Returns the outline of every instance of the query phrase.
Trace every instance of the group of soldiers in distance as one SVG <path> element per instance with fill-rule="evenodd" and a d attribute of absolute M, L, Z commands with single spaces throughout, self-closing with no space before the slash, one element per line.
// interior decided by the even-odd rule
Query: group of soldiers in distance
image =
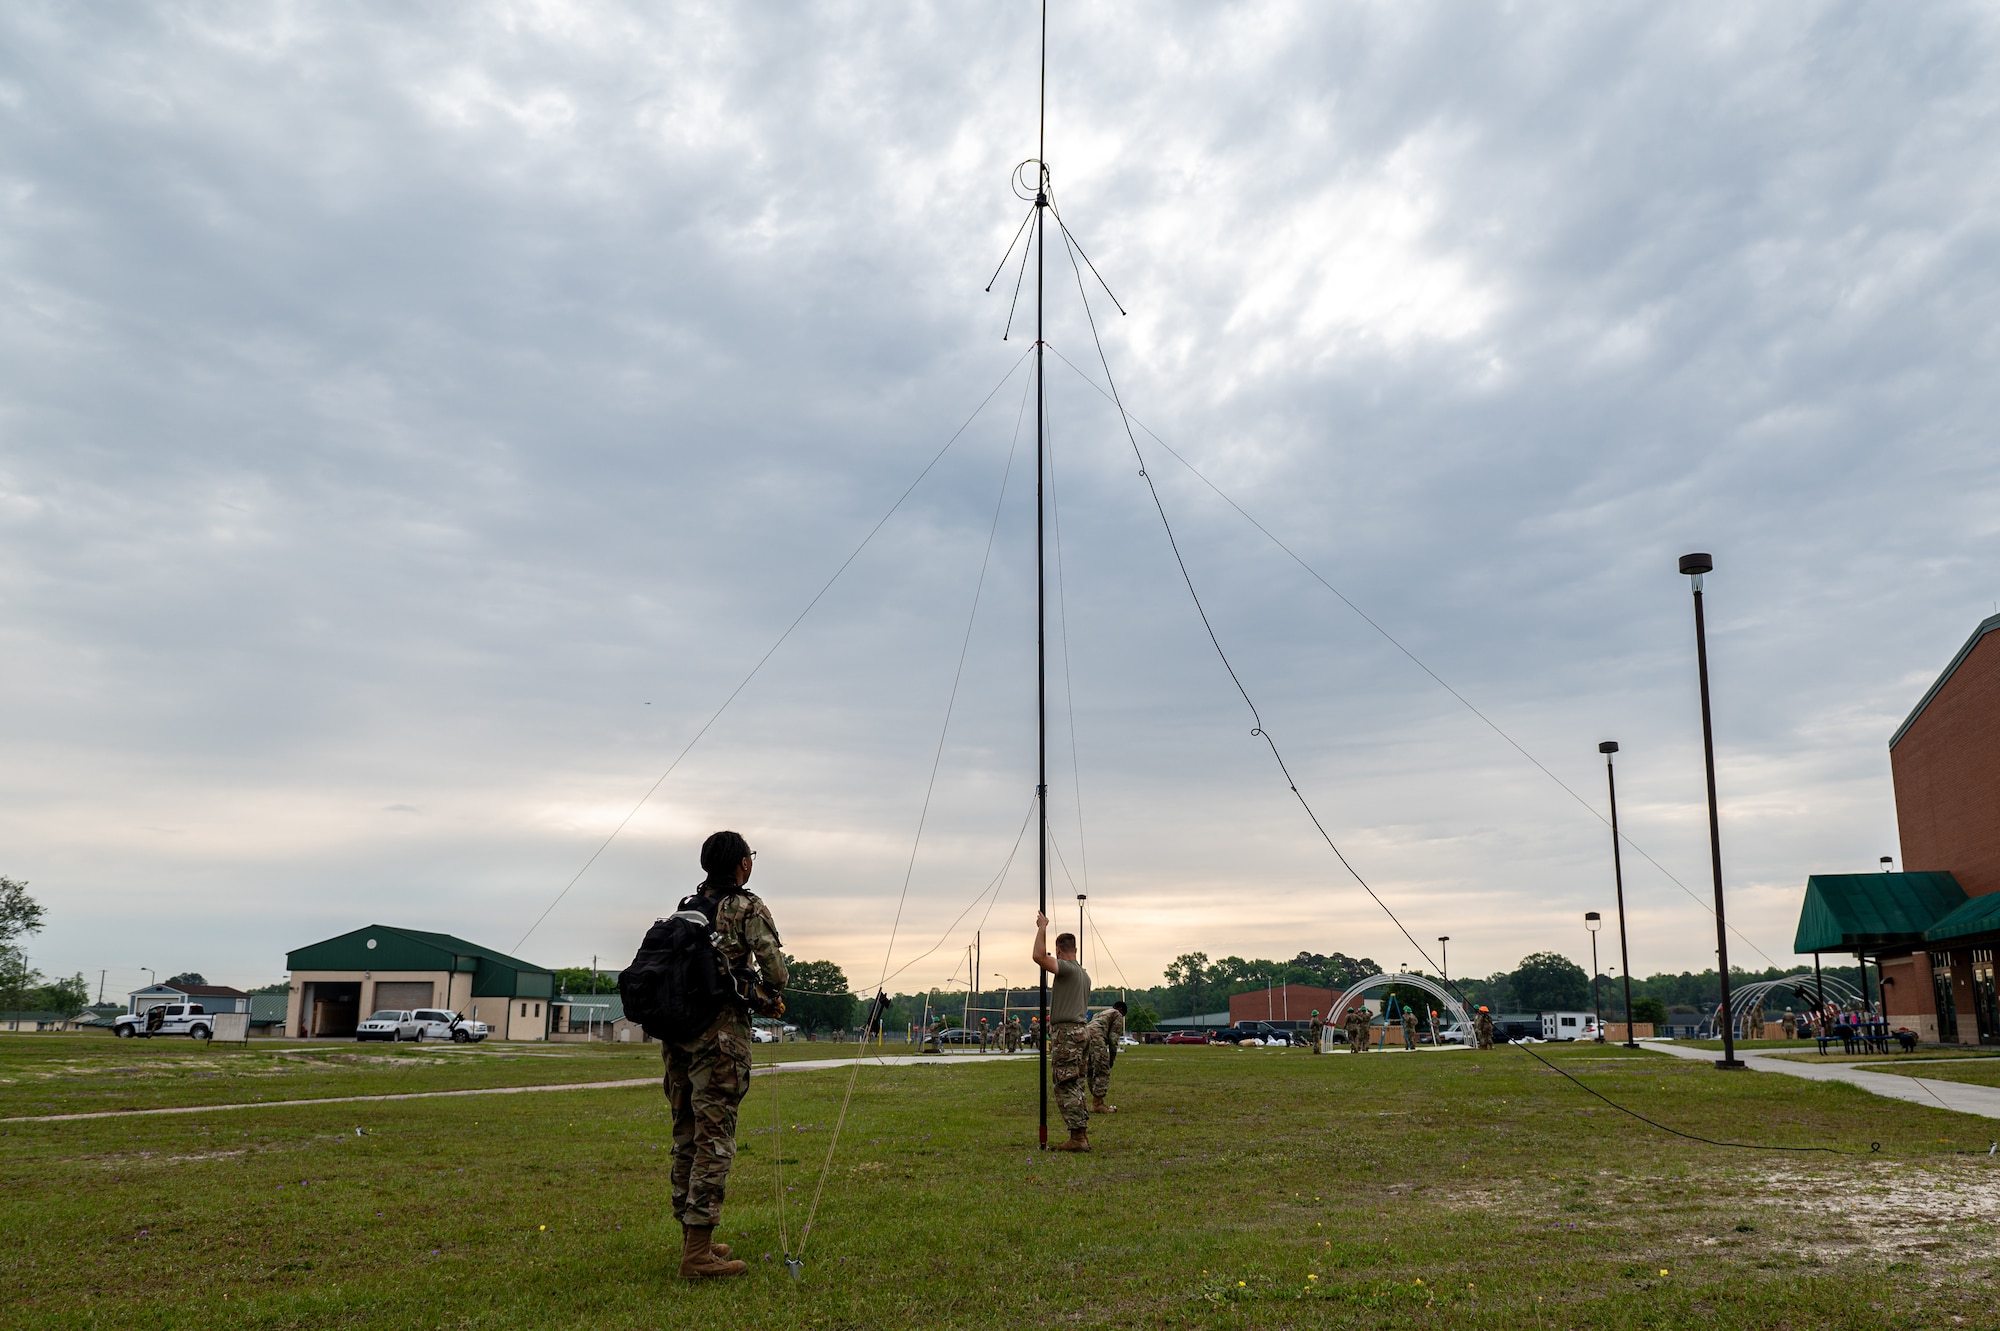
<path fill-rule="evenodd" d="M 1367 1052 L 1374 1015 L 1362 1004 L 1357 1002 L 1347 1007 L 1342 1022 L 1350 1053 Z M 1416 1010 L 1400 1003 L 1392 995 L 1385 1014 L 1400 1024 L 1405 1049 L 1416 1049 L 1418 1042 L 1419 1021 Z M 1473 1017 L 1473 1034 L 1479 1049 L 1490 1050 L 1493 1046 L 1493 1019 L 1487 1007 L 1481 1005 Z M 1309 1021 L 1310 1047 L 1314 1054 L 1323 1053 L 1323 1034 L 1328 1024 L 1315 1008 Z M 1434 1038 L 1439 1014 L 1433 1010 L 1429 1015 Z M 1384 1026 L 1383 1039 L 1386 1045 L 1388 1026 Z"/>

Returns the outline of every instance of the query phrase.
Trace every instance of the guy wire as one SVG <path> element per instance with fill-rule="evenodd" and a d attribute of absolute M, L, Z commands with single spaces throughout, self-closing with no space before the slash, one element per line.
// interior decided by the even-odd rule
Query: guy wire
<path fill-rule="evenodd" d="M 1150 476 L 1115 385 L 1073 253 L 1071 259 L 1086 314 L 1110 393 L 1162 524 L 1177 565 L 1214 650 L 1252 715 L 1254 736 L 1264 739 L 1288 786 L 1314 826 L 1344 868 L 1369 895 L 1434 973 L 1441 970 L 1399 917 L 1345 857 L 1297 785 L 1255 705 L 1221 645 L 1184 560 L 1156 487 Z M 1525 1046 L 1507 1042 L 1602 1101 L 1640 1121 L 1682 1138 L 1731 1148 L 1854 1155 L 1861 1153 L 1827 1146 L 1779 1146 L 1711 1139 L 1664 1125 L 1610 1099 Z M 1466 997 L 1457 984 L 1446 981 L 1464 1005 Z"/>
<path fill-rule="evenodd" d="M 879 993 L 886 984 L 889 967 L 933 794 L 977 617 L 1013 463 L 1015 457 L 1028 394 L 1025 388 L 1001 482 L 957 663 L 912 846 L 876 988 Z M 798 1253 L 787 1255 L 802 1259 L 811 1237 L 812 1228 L 858 1078 L 865 1045 L 865 1031 L 858 1044 L 850 1074 L 802 1230 Z"/>
<path fill-rule="evenodd" d="M 1601 823 L 1610 824 L 1603 814 L 1484 712 L 1440 676 L 1405 645 L 1226 492 L 1141 419 L 1131 415 L 1131 422 L 1147 432 L 1163 449 L 1403 655 Z M 1654 867 L 1705 912 L 1713 915 L 1713 908 L 1621 829 L 1618 839 Z M 1117 405 L 1114 396 L 1051 344 L 1048 349 L 1095 391 Z M 1779 963 L 1733 924 L 1727 926 L 1732 933 L 1774 967 Z"/>
<path fill-rule="evenodd" d="M 1018 358 L 852 551 L 716 709 L 629 812 L 623 817 L 513 947 L 518 951 L 659 788 L 820 601 L 975 420 L 1033 351 L 1032 347 Z"/>

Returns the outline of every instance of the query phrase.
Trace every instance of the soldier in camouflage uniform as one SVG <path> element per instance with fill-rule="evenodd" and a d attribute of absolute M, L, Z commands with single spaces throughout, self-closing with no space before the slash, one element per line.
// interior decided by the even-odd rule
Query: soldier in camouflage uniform
<path fill-rule="evenodd" d="M 1005 1052 L 1011 1054 L 1019 1051 L 1022 1039 L 1022 1027 L 1019 1018 L 1013 1017 L 1007 1021 L 1004 1030 L 1004 1044 Z"/>
<path fill-rule="evenodd" d="M 1316 1054 L 1322 1053 L 1322 1038 L 1326 1023 L 1322 1018 L 1318 1010 L 1313 1009 L 1309 1023 L 1310 1043 L 1311 1053 Z"/>
<path fill-rule="evenodd" d="M 1417 1020 L 1414 1010 L 1406 1006 L 1403 1011 L 1401 1022 L 1406 1049 L 1413 1050 L 1417 1048 Z"/>
<path fill-rule="evenodd" d="M 1351 1053 L 1366 1052 L 1370 1017 L 1364 1005 L 1356 1003 L 1345 1013 L 1345 1027 Z"/>
<path fill-rule="evenodd" d="M 1079 962 L 1076 936 L 1067 933 L 1057 936 L 1055 956 L 1049 955 L 1046 945 L 1047 916 L 1038 913 L 1033 960 L 1053 977 L 1049 992 L 1049 1020 L 1043 1033 L 1048 1042 L 1054 1097 L 1071 1138 L 1048 1149 L 1059 1151 L 1088 1152 L 1087 1049 L 1084 1018 L 1087 1011 L 1090 988 L 1089 976 Z"/>
<path fill-rule="evenodd" d="M 731 1257 L 728 1246 L 712 1242 L 734 1157 L 738 1107 L 748 1088 L 751 1066 L 751 1010 L 767 1015 L 783 1014 L 782 991 L 789 979 L 779 935 L 768 906 L 743 888 L 752 873 L 754 854 L 739 833 L 716 832 L 702 846 L 701 863 L 708 876 L 698 893 L 714 902 L 716 943 L 737 977 L 744 1004 L 726 1004 L 707 1030 L 690 1042 L 664 1042 L 665 1088 L 673 1119 L 672 1205 L 685 1237 L 680 1274 L 687 1279 L 745 1274 L 748 1265 Z"/>
<path fill-rule="evenodd" d="M 1489 1050 L 1493 1049 L 1493 1022 L 1491 1014 L 1486 1007 L 1480 1006 L 1474 1020 L 1474 1031 L 1478 1050 Z"/>
<path fill-rule="evenodd" d="M 1098 1013 L 1086 1026 L 1086 1044 L 1089 1084 L 1093 1101 L 1090 1112 L 1095 1113 L 1115 1113 L 1117 1108 L 1106 1103 L 1111 1073 L 1125 1028 L 1126 1003 L 1122 1000 Z"/>

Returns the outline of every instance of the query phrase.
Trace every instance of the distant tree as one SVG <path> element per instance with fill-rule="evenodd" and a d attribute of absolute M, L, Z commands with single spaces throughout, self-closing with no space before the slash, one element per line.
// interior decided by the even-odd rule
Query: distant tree
<path fill-rule="evenodd" d="M 29 965 L 24 951 L 16 946 L 0 945 L 0 1010 L 14 1011 L 27 1010 L 27 997 L 42 985 L 44 977 Z"/>
<path fill-rule="evenodd" d="M 184 984 L 195 985 L 204 985 L 208 983 L 202 973 L 189 971 L 177 974 L 170 977 L 165 983 L 171 986 Z"/>
<path fill-rule="evenodd" d="M 245 991 L 252 996 L 283 994 L 288 993 L 290 986 L 289 982 L 281 980 Z"/>
<path fill-rule="evenodd" d="M 1632 1004 L 1632 1019 L 1634 1023 L 1653 1023 L 1656 1028 L 1666 1022 L 1667 1010 L 1665 1005 L 1659 998 L 1642 997 L 1635 998 Z"/>
<path fill-rule="evenodd" d="M 565 967 L 552 970 L 558 992 L 571 994 L 616 993 L 618 989 L 617 971 L 592 970 L 588 967 Z"/>
<path fill-rule="evenodd" d="M 74 1016 L 88 1006 L 90 995 L 88 985 L 83 975 L 79 973 L 71 977 L 42 984 L 26 992 L 21 1005 L 23 1010 L 56 1012 L 66 1018 Z"/>
<path fill-rule="evenodd" d="M 1589 1001 L 1589 979 L 1583 968 L 1559 953 L 1543 952 L 1525 957 L 1509 977 L 1514 998 L 1524 1012 L 1587 1008 Z"/>
<path fill-rule="evenodd" d="M 1169 988 L 1175 991 L 1185 1004 L 1190 1016 L 1199 1015 L 1201 1001 L 1209 981 L 1209 962 L 1206 954 L 1197 952 L 1178 956 L 1165 970 L 1165 979 Z"/>
<path fill-rule="evenodd" d="M 831 961 L 795 961 L 786 957 L 790 983 L 785 996 L 786 1020 L 807 1031 L 841 1030 L 856 1025 L 859 1015 L 859 1002 L 849 990 L 848 980 L 841 968 Z"/>
<path fill-rule="evenodd" d="M 1126 1018 L 1126 1029 L 1135 1033 L 1153 1031 L 1159 1026 L 1159 1014 L 1152 1008 L 1143 1004 L 1131 1006 Z"/>
<path fill-rule="evenodd" d="M 26 893 L 27 883 L 0 876 L 0 944 L 6 944 L 26 934 L 40 931 L 45 909 Z"/>

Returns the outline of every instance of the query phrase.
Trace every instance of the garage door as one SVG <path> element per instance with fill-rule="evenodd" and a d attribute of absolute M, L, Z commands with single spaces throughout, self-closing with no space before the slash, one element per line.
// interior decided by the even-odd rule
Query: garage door
<path fill-rule="evenodd" d="M 412 1009 L 432 1006 L 434 985 L 430 982 L 380 982 L 375 987 L 374 1005 L 377 1010 L 392 1009 Z"/>

